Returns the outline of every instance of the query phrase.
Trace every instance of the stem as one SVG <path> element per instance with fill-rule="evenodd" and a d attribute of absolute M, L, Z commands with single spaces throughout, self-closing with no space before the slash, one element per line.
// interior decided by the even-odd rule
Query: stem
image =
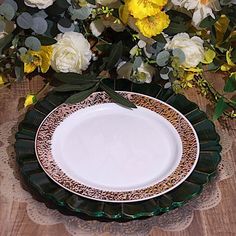
<path fill-rule="evenodd" d="M 48 88 L 50 84 L 48 81 L 41 90 L 37 93 L 37 97 L 42 95 Z"/>

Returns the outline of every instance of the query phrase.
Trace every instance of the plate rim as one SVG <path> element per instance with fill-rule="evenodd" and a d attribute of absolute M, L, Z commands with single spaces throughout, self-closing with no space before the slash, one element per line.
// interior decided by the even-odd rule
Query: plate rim
<path fill-rule="evenodd" d="M 199 158 L 200 149 L 200 145 L 198 136 L 196 131 L 190 121 L 179 111 L 175 108 L 169 104 L 157 98 L 152 97 L 148 95 L 130 91 L 122 91 L 118 90 L 117 92 L 122 94 L 133 95 L 137 95 L 141 97 L 145 97 L 160 103 L 168 107 L 176 113 L 182 118 L 183 118 L 188 125 L 188 127 L 192 129 L 190 130 L 193 132 L 196 143 L 197 148 L 194 162 L 191 166 L 191 168 L 184 177 L 170 188 L 157 194 L 154 194 L 148 197 L 135 199 L 110 200 L 110 199 L 99 198 L 87 196 L 83 194 L 76 192 L 65 186 L 53 178 L 48 172 L 42 164 L 37 151 L 37 140 L 40 129 L 51 114 L 56 110 L 66 104 L 64 102 L 57 106 L 50 112 L 47 114 L 40 124 L 38 128 L 35 136 L 34 143 L 35 153 L 38 161 L 41 167 L 49 178 L 51 178 L 54 182 L 70 192 L 82 197 L 93 200 L 98 201 L 114 203 L 129 203 L 142 201 L 147 200 L 158 197 L 165 194 L 174 189 L 183 183 L 191 174 L 196 166 L 197 163 Z M 105 92 L 95 92 L 88 97 L 90 97 L 96 95 L 102 94 L 107 96 Z M 103 100 L 101 104 L 104 104 L 104 98 L 101 100 Z M 83 101 L 82 102 L 74 104 L 71 106 L 82 103 Z M 160 115 L 165 119 L 167 119 L 160 114 L 158 115 Z M 114 192 L 112 191 L 104 191 L 107 192 Z M 181 159 L 184 158 L 182 154 Z M 174 125 L 169 121 L 171 123 L 172 127 Z M 180 133 L 176 130 L 178 134 Z M 152 111 L 154 110 L 149 109 Z M 65 117 L 63 120 L 66 119 Z M 181 140 L 182 142 L 182 137 Z M 100 189 L 95 189 L 98 190 Z"/>

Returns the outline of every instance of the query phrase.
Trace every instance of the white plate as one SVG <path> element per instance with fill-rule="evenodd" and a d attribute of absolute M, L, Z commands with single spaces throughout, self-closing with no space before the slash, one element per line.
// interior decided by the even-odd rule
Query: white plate
<path fill-rule="evenodd" d="M 184 181 L 194 168 L 198 158 L 199 146 L 195 131 L 185 117 L 173 108 L 159 100 L 135 93 L 124 92 L 121 94 L 139 106 L 137 109 L 128 109 L 111 102 L 105 93 L 95 93 L 81 103 L 74 105 L 68 105 L 64 104 L 58 107 L 47 116 L 39 128 L 36 138 L 36 151 L 39 162 L 47 174 L 56 182 L 68 190 L 85 197 L 103 201 L 122 202 L 140 201 L 161 195 L 174 188 Z"/>

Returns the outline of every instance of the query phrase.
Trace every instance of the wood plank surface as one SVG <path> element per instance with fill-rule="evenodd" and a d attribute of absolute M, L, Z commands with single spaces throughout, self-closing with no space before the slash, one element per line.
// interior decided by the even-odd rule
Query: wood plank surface
<path fill-rule="evenodd" d="M 236 177 L 235 174 L 232 178 L 222 181 L 219 185 L 222 195 L 222 200 L 217 206 L 211 209 L 203 211 L 194 211 L 194 218 L 190 226 L 185 230 L 177 232 L 166 232 L 157 228 L 152 229 L 149 235 L 152 236 L 196 236 L 230 236 L 236 235 Z M 51 226 L 44 226 L 38 225 L 31 221 L 27 215 L 25 203 L 12 202 L 6 201 L 8 200 L 0 196 L 0 236 L 49 236 L 53 235 L 58 236 L 70 236 L 63 225 L 59 224 Z M 29 83 L 24 81 L 14 87 L 10 90 L 6 89 L 0 91 L 0 124 L 4 123 L 4 122 L 17 119 L 19 114 L 18 107 L 18 99 L 25 96 L 28 92 L 35 93 L 35 87 L 39 88 L 42 84 L 42 78 L 37 78 Z M 235 140 L 236 136 L 236 120 L 224 119 L 220 122 L 222 123 L 216 122 L 217 129 L 227 129 L 233 140 L 233 145 L 231 150 L 227 154 L 234 160 L 233 165 L 234 170 L 236 170 L 236 144 Z M 199 95 L 196 95 L 196 91 L 192 90 L 187 93 L 188 98 L 194 101 L 204 110 L 208 101 Z M 108 233 L 104 233 L 103 236 L 108 236 L 113 235 Z M 24 114 L 24 109 L 19 112 Z M 0 182 L 2 177 L 0 176 Z"/>

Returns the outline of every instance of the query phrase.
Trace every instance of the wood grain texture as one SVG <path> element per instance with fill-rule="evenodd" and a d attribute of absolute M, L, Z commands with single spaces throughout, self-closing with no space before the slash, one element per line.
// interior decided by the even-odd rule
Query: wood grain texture
<path fill-rule="evenodd" d="M 235 202 L 236 196 L 236 177 L 235 175 L 231 178 L 223 181 L 219 184 L 222 195 L 222 202 L 214 208 L 204 211 L 195 211 L 192 223 L 186 230 L 178 232 L 166 232 L 157 228 L 153 228 L 149 235 L 152 236 L 196 236 L 231 236 L 236 235 L 236 206 Z M 49 236 L 53 235 L 62 236 L 70 236 L 63 225 L 61 224 L 51 226 L 44 226 L 38 225 L 31 221 L 27 215 L 25 203 L 20 203 L 16 202 L 12 203 L 7 201 L 8 200 L 0 196 L 0 236 Z M 9 90 L 6 89 L 0 92 L 0 124 L 17 118 L 19 113 L 18 108 L 18 99 L 26 95 L 26 94 L 35 92 L 35 87 L 39 88 L 43 85 L 40 77 L 30 82 L 25 82 L 25 81 Z M 216 122 L 217 129 L 224 129 L 228 130 L 234 142 L 232 148 L 227 155 L 230 155 L 234 161 L 233 166 L 234 170 L 236 170 L 236 144 L 235 140 L 236 136 L 236 124 L 235 120 L 224 119 L 220 122 L 222 123 Z M 204 110 L 208 101 L 199 95 L 196 95 L 196 91 L 192 90 L 187 93 L 187 97 L 191 100 L 195 102 Z M 112 234 L 105 233 L 101 236 L 109 236 Z M 207 109 L 209 113 L 211 113 L 211 109 L 209 106 Z"/>

